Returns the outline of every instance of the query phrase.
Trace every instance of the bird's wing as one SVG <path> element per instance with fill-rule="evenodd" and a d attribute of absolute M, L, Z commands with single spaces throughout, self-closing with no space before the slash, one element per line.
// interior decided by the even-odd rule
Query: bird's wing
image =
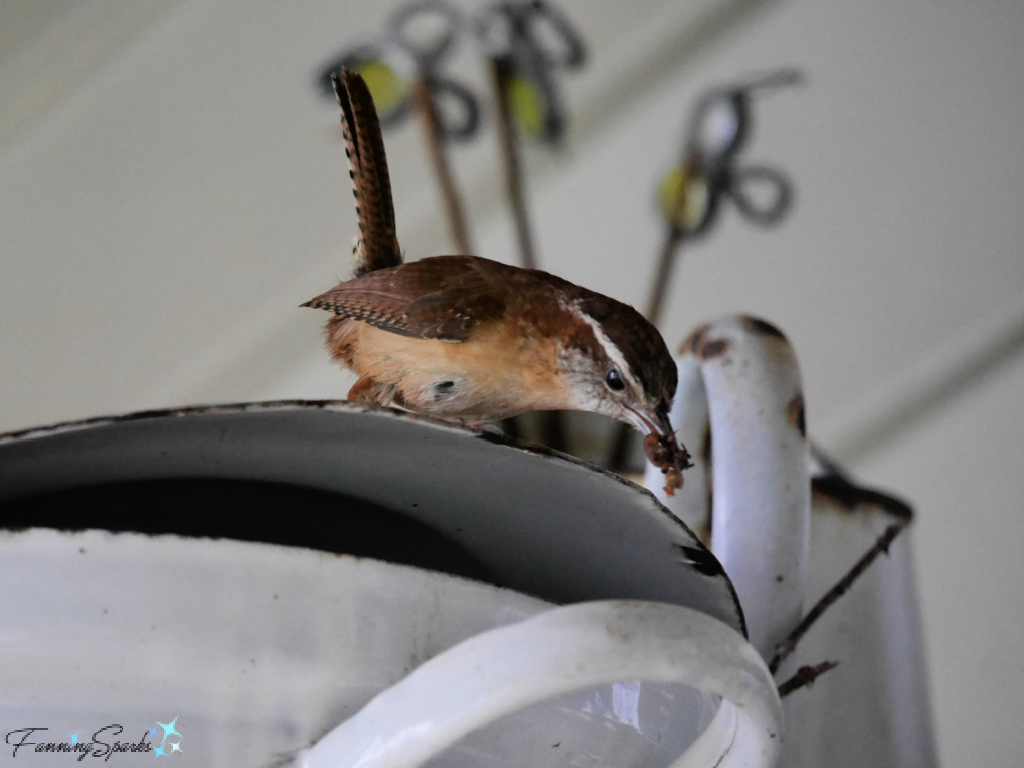
<path fill-rule="evenodd" d="M 386 157 L 379 120 L 368 87 L 360 75 L 344 68 L 340 74 L 332 74 L 332 81 L 342 113 L 341 118 L 350 168 L 361 240 L 358 275 L 402 264 L 401 251 L 397 240 L 394 209 Z"/>
<path fill-rule="evenodd" d="M 516 269 L 475 257 L 444 256 L 430 258 L 367 274 L 343 283 L 303 305 L 324 309 L 393 333 L 418 338 L 460 342 L 468 339 L 472 328 L 483 322 L 499 319 L 505 314 L 508 272 Z"/>

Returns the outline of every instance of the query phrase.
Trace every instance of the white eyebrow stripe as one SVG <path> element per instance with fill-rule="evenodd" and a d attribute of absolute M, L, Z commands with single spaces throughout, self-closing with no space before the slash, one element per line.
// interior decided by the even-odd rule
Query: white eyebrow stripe
<path fill-rule="evenodd" d="M 599 323 L 580 309 L 577 305 L 571 305 L 570 311 L 591 327 L 597 340 L 601 345 L 606 354 L 633 387 L 642 392 L 643 388 L 635 376 L 632 370 L 625 360 L 620 350 L 604 332 Z"/>

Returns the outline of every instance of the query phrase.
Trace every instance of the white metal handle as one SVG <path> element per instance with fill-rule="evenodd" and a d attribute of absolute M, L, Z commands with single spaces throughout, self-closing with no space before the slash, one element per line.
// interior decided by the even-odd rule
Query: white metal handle
<path fill-rule="evenodd" d="M 724 700 L 710 726 L 671 768 L 772 768 L 779 757 L 783 735 L 783 710 L 772 678 L 758 652 L 737 632 L 706 614 L 678 606 L 652 602 L 604 601 L 557 608 L 514 625 L 489 631 L 462 642 L 420 666 L 400 682 L 376 696 L 362 710 L 329 733 L 303 757 L 303 768 L 417 768 L 473 731 L 538 701 L 587 687 L 629 680 L 686 684 L 721 696 Z"/>
<path fill-rule="evenodd" d="M 781 331 L 761 319 L 740 315 L 698 327 L 684 344 L 685 354 L 678 361 L 679 383 L 670 420 L 697 458 L 698 466 L 686 473 L 686 486 L 676 498 L 665 500 L 668 507 L 690 525 L 699 526 L 707 517 L 706 487 L 700 455 L 706 429 L 710 428 L 713 475 L 712 549 L 734 585 L 745 614 L 750 640 L 768 659 L 801 619 L 809 553 L 810 483 L 801 376 L 795 352 Z M 649 465 L 645 481 L 653 490 L 664 485 L 661 472 Z M 785 676 L 796 670 L 796 657 L 780 672 Z"/>

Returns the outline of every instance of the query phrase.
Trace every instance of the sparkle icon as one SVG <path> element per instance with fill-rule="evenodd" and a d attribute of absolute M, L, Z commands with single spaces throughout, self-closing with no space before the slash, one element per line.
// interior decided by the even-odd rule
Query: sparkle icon
<path fill-rule="evenodd" d="M 157 725 L 163 729 L 164 733 L 161 743 L 161 747 L 170 735 L 176 735 L 180 737 L 183 736 L 175 730 L 175 726 L 177 718 L 176 716 L 170 723 L 166 724 L 157 721 Z"/>
<path fill-rule="evenodd" d="M 166 756 L 165 752 L 162 746 L 154 749 L 154 757 L 155 761 L 159 756 Z"/>
<path fill-rule="evenodd" d="M 181 751 L 180 746 L 180 742 L 171 742 L 171 751 Z"/>
<path fill-rule="evenodd" d="M 71 744 L 74 745 L 78 743 L 79 743 L 78 732 L 77 732 L 73 734 L 68 734 L 71 740 Z"/>

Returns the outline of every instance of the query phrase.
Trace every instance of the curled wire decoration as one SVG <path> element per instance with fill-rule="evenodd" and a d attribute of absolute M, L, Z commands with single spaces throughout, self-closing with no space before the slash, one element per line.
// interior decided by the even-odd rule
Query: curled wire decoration
<path fill-rule="evenodd" d="M 778 168 L 761 165 L 739 166 L 739 155 L 749 141 L 752 128 L 752 98 L 757 93 L 799 83 L 802 75 L 796 70 L 784 69 L 756 79 L 707 91 L 699 99 L 689 122 L 682 163 L 662 179 L 659 195 L 663 212 L 678 237 L 694 238 L 706 235 L 716 221 L 722 200 L 729 197 L 743 217 L 760 226 L 772 226 L 782 221 L 791 208 L 793 195 L 791 182 L 786 174 Z"/>
<path fill-rule="evenodd" d="M 520 133 L 546 144 L 557 144 L 565 133 L 566 115 L 555 72 L 580 68 L 586 62 L 586 48 L 582 38 L 566 17 L 554 6 L 542 0 L 519 2 L 502 0 L 485 9 L 476 20 L 476 32 L 486 53 L 501 71 L 510 113 Z"/>
<path fill-rule="evenodd" d="M 688 123 L 684 150 L 679 164 L 662 178 L 657 194 L 667 224 L 666 232 L 644 310 L 645 317 L 656 325 L 660 320 L 682 242 L 707 236 L 716 222 L 724 199 L 731 199 L 742 217 L 759 226 L 772 226 L 780 223 L 791 209 L 793 197 L 792 185 L 787 175 L 779 169 L 761 165 L 740 165 L 739 158 L 752 133 L 752 100 L 755 95 L 802 82 L 802 74 L 794 69 L 781 69 L 760 77 L 708 90 L 700 96 Z M 612 442 L 608 464 L 614 470 L 624 470 L 632 438 L 628 428 L 619 427 Z"/>
<path fill-rule="evenodd" d="M 345 67 L 364 76 L 374 100 L 381 124 L 385 128 L 397 125 L 406 119 L 415 105 L 416 80 L 421 79 L 429 90 L 437 114 L 440 131 L 445 140 L 465 141 L 476 135 L 480 122 L 480 106 L 477 97 L 465 86 L 441 73 L 441 65 L 456 47 L 465 25 L 461 13 L 445 0 L 418 0 L 401 6 L 389 19 L 384 37 L 379 41 L 359 46 L 344 53 L 321 70 L 317 80 L 321 90 L 329 98 L 335 98 L 330 76 Z"/>

